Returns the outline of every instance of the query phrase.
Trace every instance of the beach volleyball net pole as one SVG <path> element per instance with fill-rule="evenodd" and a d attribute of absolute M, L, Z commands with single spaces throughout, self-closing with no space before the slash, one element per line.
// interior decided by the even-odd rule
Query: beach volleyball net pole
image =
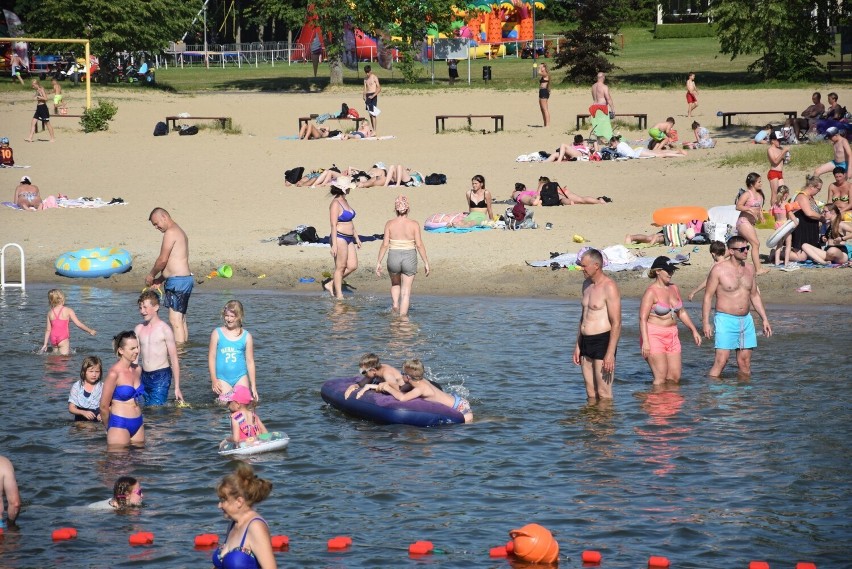
<path fill-rule="evenodd" d="M 61 39 L 39 38 L 17 37 L 16 38 L 2 37 L 0 42 L 12 42 L 13 44 L 18 42 L 33 43 L 60 43 L 83 44 L 85 47 L 85 64 L 86 104 L 86 110 L 91 109 L 91 88 L 90 65 L 90 40 L 84 39 Z"/>

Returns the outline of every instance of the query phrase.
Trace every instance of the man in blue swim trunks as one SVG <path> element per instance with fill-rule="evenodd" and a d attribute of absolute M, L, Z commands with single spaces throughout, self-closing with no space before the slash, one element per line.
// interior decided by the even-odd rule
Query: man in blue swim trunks
<path fill-rule="evenodd" d="M 164 234 L 159 255 L 155 262 L 154 266 L 145 278 L 146 285 L 150 286 L 163 283 L 163 305 L 169 309 L 169 321 L 173 329 L 175 341 L 179 345 L 188 341 L 188 328 L 186 320 L 186 314 L 194 282 L 189 266 L 188 237 L 165 209 L 157 207 L 150 213 L 149 220 L 153 226 Z"/>
<path fill-rule="evenodd" d="M 852 150 L 848 141 L 845 136 L 846 132 L 840 130 L 836 127 L 830 127 L 825 131 L 826 138 L 833 142 L 834 159 L 820 166 L 815 170 L 814 175 L 818 177 L 824 174 L 833 172 L 834 168 L 841 167 L 848 171 L 848 166 L 852 159 Z"/>
<path fill-rule="evenodd" d="M 164 405 L 168 398 L 170 387 L 174 379 L 175 400 L 183 401 L 180 385 L 180 370 L 177 350 L 172 328 L 157 316 L 160 305 L 158 294 L 150 289 L 142 293 L 137 301 L 142 321 L 134 330 L 139 341 L 140 361 L 142 368 L 141 378 L 146 405 Z"/>
<path fill-rule="evenodd" d="M 715 334 L 715 361 L 708 375 L 712 377 L 719 377 L 728 360 L 731 349 L 737 352 L 738 378 L 746 378 L 750 376 L 750 366 L 753 349 L 757 346 L 757 341 L 754 323 L 749 309 L 752 305 L 761 318 L 764 336 L 770 337 L 772 332 L 755 278 L 755 271 L 752 264 L 744 262 L 748 259 L 750 247 L 746 239 L 740 236 L 733 236 L 727 240 L 728 259 L 716 263 L 711 269 L 707 279 L 702 311 L 704 335 L 709 339 Z M 710 324 L 711 303 L 715 297 L 716 312 L 713 325 Z"/>

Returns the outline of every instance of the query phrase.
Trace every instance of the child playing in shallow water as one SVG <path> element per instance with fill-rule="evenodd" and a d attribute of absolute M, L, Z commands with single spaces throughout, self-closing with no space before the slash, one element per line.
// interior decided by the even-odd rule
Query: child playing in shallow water
<path fill-rule="evenodd" d="M 719 241 L 713 241 L 710 245 L 709 251 L 716 265 L 726 259 L 727 248 L 725 244 Z M 695 295 L 706 288 L 707 282 L 707 278 L 705 278 L 703 282 L 694 290 L 688 295 L 688 299 L 692 301 Z"/>
<path fill-rule="evenodd" d="M 99 406 L 103 389 L 102 376 L 102 362 L 97 356 L 87 356 L 83 361 L 80 373 L 80 381 L 73 383 L 69 396 L 69 412 L 73 415 L 75 421 L 101 421 Z"/>
<path fill-rule="evenodd" d="M 238 445 L 243 442 L 252 442 L 260 435 L 268 432 L 262 421 L 251 408 L 253 401 L 252 395 L 244 385 L 237 385 L 227 397 L 228 403 L 228 408 L 231 413 L 232 436 L 220 442 L 220 449 L 224 448 L 230 443 Z"/>
<path fill-rule="evenodd" d="M 65 306 L 65 295 L 60 289 L 51 289 L 48 293 L 49 303 L 51 308 L 47 315 L 45 336 L 43 345 L 38 353 L 46 353 L 49 342 L 60 355 L 68 355 L 70 351 L 70 336 L 69 321 L 74 323 L 78 327 L 93 336 L 96 335 L 96 331 L 88 327 L 78 319 L 73 309 Z"/>
<path fill-rule="evenodd" d="M 230 300 L 224 307 L 222 314 L 225 325 L 214 330 L 211 334 L 208 355 L 208 365 L 214 392 L 219 395 L 222 402 L 239 384 L 249 389 L 254 400 L 259 400 L 256 386 L 254 353 L 253 352 L 253 337 L 243 326 L 244 309 L 240 301 Z"/>
<path fill-rule="evenodd" d="M 384 382 L 377 385 L 368 385 L 367 388 L 372 388 L 379 392 L 385 392 L 400 401 L 407 401 L 419 398 L 444 405 L 460 412 L 464 417 L 466 423 L 473 422 L 473 415 L 468 401 L 460 396 L 446 393 L 434 386 L 431 382 L 424 378 L 424 366 L 419 359 L 406 360 L 403 366 L 403 378 L 411 385 L 411 389 L 404 393 L 391 383 Z"/>

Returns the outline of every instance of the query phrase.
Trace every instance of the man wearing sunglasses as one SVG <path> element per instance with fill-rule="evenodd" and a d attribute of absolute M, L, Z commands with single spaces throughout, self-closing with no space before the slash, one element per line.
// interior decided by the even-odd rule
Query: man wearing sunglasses
<path fill-rule="evenodd" d="M 770 337 L 772 333 L 755 278 L 754 267 L 747 262 L 750 247 L 744 237 L 734 236 L 727 240 L 729 258 L 713 265 L 708 276 L 702 310 L 704 335 L 709 339 L 715 335 L 715 361 L 708 375 L 712 377 L 719 377 L 728 360 L 731 349 L 736 351 L 739 377 L 750 377 L 750 366 L 752 353 L 757 344 L 754 322 L 749 311 L 752 305 L 762 320 L 763 332 L 766 337 Z M 713 325 L 710 324 L 710 308 L 714 298 L 716 311 Z"/>

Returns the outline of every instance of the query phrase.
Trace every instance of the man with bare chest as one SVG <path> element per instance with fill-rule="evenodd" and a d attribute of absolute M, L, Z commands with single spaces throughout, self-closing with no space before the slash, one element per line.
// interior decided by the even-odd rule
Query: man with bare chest
<path fill-rule="evenodd" d="M 362 95 L 364 99 L 366 108 L 368 112 L 374 134 L 377 130 L 377 117 L 380 111 L 377 106 L 378 96 L 381 92 L 381 86 L 378 77 L 373 73 L 370 65 L 366 65 L 364 68 L 365 73 L 364 84 Z"/>
<path fill-rule="evenodd" d="M 574 364 L 581 367 L 589 402 L 612 398 L 612 388 L 617 348 L 621 330 L 621 299 L 616 283 L 602 272 L 603 256 L 597 249 L 589 249 L 577 260 L 586 278 L 583 284 L 582 308 L 573 358 Z"/>
<path fill-rule="evenodd" d="M 163 233 L 160 252 L 151 271 L 145 277 L 146 286 L 163 284 L 163 305 L 169 309 L 169 321 L 173 329 L 175 340 L 179 345 L 188 342 L 188 331 L 186 315 L 194 282 L 189 266 L 189 255 L 188 238 L 186 234 L 165 209 L 157 207 L 149 214 L 149 220 L 154 227 Z"/>
<path fill-rule="evenodd" d="M 731 350 L 736 350 L 739 377 L 749 377 L 752 353 L 757 344 L 754 322 L 749 309 L 752 305 L 763 322 L 763 333 L 768 338 L 772 333 L 755 279 L 754 267 L 744 261 L 748 258 L 750 247 L 744 237 L 734 236 L 727 240 L 728 259 L 715 264 L 711 269 L 707 281 L 702 310 L 702 315 L 704 335 L 709 339 L 715 335 L 715 361 L 709 373 L 710 377 L 719 377 L 728 360 Z M 714 297 L 716 311 L 713 325 L 710 324 L 710 310 Z"/>

